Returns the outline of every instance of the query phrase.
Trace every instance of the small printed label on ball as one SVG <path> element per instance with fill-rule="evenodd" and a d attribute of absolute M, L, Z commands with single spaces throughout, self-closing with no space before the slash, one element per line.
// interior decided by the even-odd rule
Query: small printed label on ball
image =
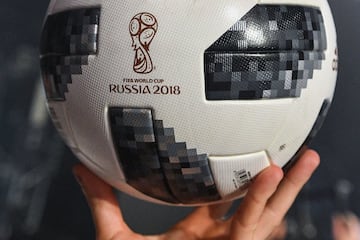
<path fill-rule="evenodd" d="M 109 84 L 109 89 L 110 93 L 125 94 L 132 94 L 155 95 L 181 95 L 181 89 L 179 85 L 169 85 L 165 84 L 165 79 L 143 79 L 123 78 L 121 84 Z"/>
<path fill-rule="evenodd" d="M 235 189 L 238 189 L 246 186 L 250 183 L 251 179 L 251 175 L 250 172 L 249 172 L 244 169 L 240 170 L 235 170 L 233 171 L 234 175 L 233 182 Z"/>

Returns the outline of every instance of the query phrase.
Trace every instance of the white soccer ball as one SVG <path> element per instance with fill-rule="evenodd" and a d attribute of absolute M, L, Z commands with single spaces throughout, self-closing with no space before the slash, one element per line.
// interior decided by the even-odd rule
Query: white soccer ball
<path fill-rule="evenodd" d="M 272 163 L 284 168 L 301 148 L 318 130 L 332 100 L 337 76 L 337 56 L 336 33 L 330 9 L 326 0 L 242 0 L 222 0 L 218 1 L 200 0 L 159 0 L 155 1 L 135 0 L 52 0 L 44 24 L 41 45 L 41 65 L 50 113 L 57 128 L 69 146 L 80 160 L 94 172 L 116 188 L 138 198 L 158 203 L 181 205 L 199 205 L 232 200 L 245 194 L 249 181 Z"/>

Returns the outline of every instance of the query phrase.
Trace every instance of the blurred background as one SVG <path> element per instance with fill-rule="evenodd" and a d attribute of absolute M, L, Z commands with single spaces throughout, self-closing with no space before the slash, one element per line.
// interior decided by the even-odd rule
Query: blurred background
<path fill-rule="evenodd" d="M 77 161 L 56 133 L 45 109 L 43 90 L 41 84 L 38 57 L 38 43 L 43 19 L 49 0 L 28 1 L 13 0 L 0 2 L 0 20 L 3 24 L 0 33 L 0 212 L 0 240 L 71 240 L 94 239 L 94 231 L 89 210 L 78 186 L 71 173 L 71 168 Z M 322 129 L 312 145 L 322 156 L 322 164 L 312 179 L 303 190 L 288 214 L 288 239 L 312 239 L 327 240 L 331 239 L 331 215 L 337 212 L 352 211 L 360 215 L 360 160 L 357 150 L 360 139 L 360 108 L 356 107 L 360 97 L 360 68 L 356 66 L 360 61 L 360 29 L 357 23 L 360 0 L 351 0 L 341 1 L 329 0 L 334 16 L 338 33 L 339 57 L 339 75 L 337 89 L 332 107 Z M 118 193 L 119 199 L 126 220 L 133 229 L 142 233 L 160 233 L 188 214 L 192 209 L 188 208 L 166 207 L 143 202 Z"/>

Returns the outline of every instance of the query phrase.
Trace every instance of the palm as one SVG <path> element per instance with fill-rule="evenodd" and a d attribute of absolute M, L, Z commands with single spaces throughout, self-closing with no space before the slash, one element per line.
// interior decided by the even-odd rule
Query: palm
<path fill-rule="evenodd" d="M 167 232 L 161 235 L 155 236 L 144 236 L 133 232 L 125 223 L 116 199 L 111 187 L 94 175 L 82 165 L 79 165 L 74 168 L 74 172 L 83 188 L 84 192 L 92 211 L 97 232 L 97 240 L 121 240 L 125 239 L 140 240 L 172 240 L 183 239 L 210 240 L 235 239 L 258 240 L 269 239 L 273 231 L 281 224 L 285 214 L 292 204 L 296 196 L 318 165 L 319 163 L 319 158 L 316 152 L 308 150 L 303 155 L 290 171 L 284 177 L 280 167 L 272 166 L 266 169 L 255 179 L 237 211 L 231 219 L 224 221 L 219 221 L 215 216 L 224 205 L 217 205 L 201 207 L 196 210 L 186 218 L 177 224 Z"/>

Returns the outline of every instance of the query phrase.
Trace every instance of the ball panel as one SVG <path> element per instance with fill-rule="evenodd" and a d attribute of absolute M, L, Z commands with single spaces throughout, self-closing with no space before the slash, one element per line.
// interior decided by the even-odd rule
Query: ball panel
<path fill-rule="evenodd" d="M 243 53 L 215 53 L 205 52 L 205 68 L 206 94 L 207 100 L 228 100 L 271 99 L 295 97 L 300 97 L 302 89 L 306 88 L 308 80 L 313 78 L 313 71 L 316 69 L 320 70 L 322 61 L 325 57 L 324 52 L 310 51 L 298 51 L 294 52 L 266 53 L 251 54 Z"/>
<path fill-rule="evenodd" d="M 198 155 L 195 149 L 187 149 L 186 143 L 175 143 L 167 144 L 170 152 L 173 150 L 181 156 L 161 156 L 161 161 L 170 189 L 179 201 L 186 204 L 193 204 L 202 203 L 220 200 L 216 186 L 212 175 L 207 156 L 206 154 Z M 161 151 L 160 154 L 165 152 Z"/>
<path fill-rule="evenodd" d="M 257 5 L 236 23 L 209 48 L 205 52 L 205 74 L 206 96 L 207 100 L 267 99 L 295 97 L 300 97 L 301 89 L 306 88 L 308 79 L 312 78 L 314 69 L 321 69 L 321 62 L 325 57 L 323 50 L 326 50 L 327 44 L 323 18 L 320 9 L 299 6 L 285 5 Z"/>
<path fill-rule="evenodd" d="M 219 200 L 219 198 L 211 172 L 206 154 L 198 155 L 196 149 L 187 149 L 186 143 L 182 143 L 176 142 L 174 129 L 170 128 L 164 128 L 162 121 L 157 120 L 153 120 L 151 110 L 147 109 L 109 108 L 109 114 L 110 122 L 114 145 L 116 150 L 127 181 L 131 186 L 147 195 L 167 202 L 198 203 Z"/>
<path fill-rule="evenodd" d="M 72 75 L 82 75 L 82 66 L 88 65 L 88 56 L 96 54 L 98 45 L 98 32 L 100 13 L 100 8 L 86 8 L 67 11 L 54 14 L 48 16 L 42 33 L 40 50 L 41 54 L 41 67 L 45 89 L 48 100 L 55 101 L 65 101 L 65 93 L 68 92 L 68 85 L 72 83 Z"/>
<path fill-rule="evenodd" d="M 98 41 L 98 31 L 100 15 L 100 8 L 86 8 L 82 9 L 70 10 L 50 15 L 48 16 L 45 23 L 42 34 L 40 52 L 43 55 L 88 55 L 97 53 Z"/>
<path fill-rule="evenodd" d="M 109 118 L 114 145 L 120 162 L 128 184 L 143 193 L 154 198 L 173 203 L 178 202 L 171 193 L 162 169 L 160 164 L 152 117 L 151 110 L 147 109 L 137 109 L 109 108 Z"/>
<path fill-rule="evenodd" d="M 314 8 L 282 4 L 283 5 L 276 4 L 274 5 L 257 5 L 253 8 L 207 49 L 207 51 L 253 51 L 257 52 L 281 51 L 292 50 L 290 51 L 305 50 L 312 50 L 319 51 L 327 49 L 327 43 L 324 26 L 324 21 L 321 12 L 318 8 Z"/>
<path fill-rule="evenodd" d="M 73 82 L 73 75 L 82 75 L 82 68 L 84 65 L 88 65 L 88 56 L 46 56 L 41 59 L 41 68 L 43 77 L 43 81 L 45 89 L 47 99 L 50 101 L 65 101 L 66 99 L 65 95 L 69 90 L 67 86 Z"/>
<path fill-rule="evenodd" d="M 267 155 L 265 151 L 256 153 L 246 154 L 235 156 L 209 156 L 209 160 L 218 191 L 222 198 L 227 198 L 235 195 L 239 196 L 245 193 L 251 179 L 255 176 L 261 171 L 267 167 L 271 165 Z"/>

